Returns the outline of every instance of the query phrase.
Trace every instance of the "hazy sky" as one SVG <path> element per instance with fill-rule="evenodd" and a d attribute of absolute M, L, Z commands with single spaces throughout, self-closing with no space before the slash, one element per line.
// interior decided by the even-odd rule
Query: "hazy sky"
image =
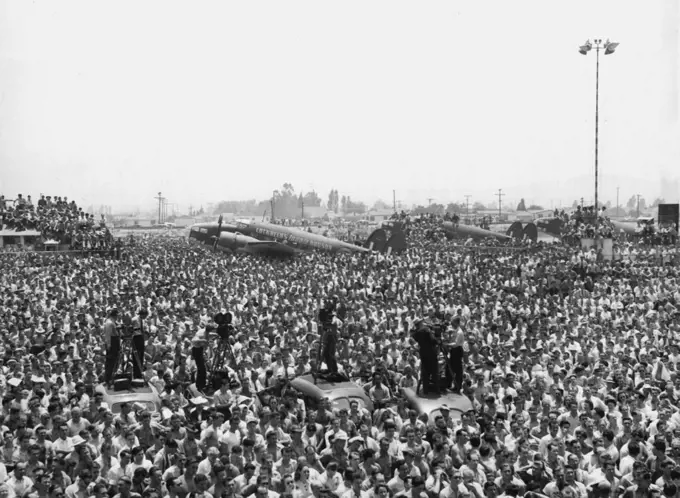
<path fill-rule="evenodd" d="M 595 53 L 583 56 L 576 50 L 587 38 L 606 37 L 621 43 L 615 55 L 600 58 L 600 136 L 601 198 L 615 200 L 618 184 L 623 202 L 633 194 L 659 195 L 662 184 L 680 176 L 680 134 L 677 120 L 678 66 L 676 0 L 617 0 L 323 1 L 216 1 L 0 0 L 0 191 L 7 195 L 47 192 L 72 197 L 82 204 L 153 207 L 158 190 L 179 206 L 226 199 L 264 198 L 286 181 L 299 191 L 314 188 L 325 200 L 331 187 L 358 200 L 392 199 L 392 188 L 403 202 L 460 201 L 469 193 L 474 201 L 491 202 L 497 189 L 503 187 L 507 201 L 521 198 L 550 206 L 593 195 Z"/>

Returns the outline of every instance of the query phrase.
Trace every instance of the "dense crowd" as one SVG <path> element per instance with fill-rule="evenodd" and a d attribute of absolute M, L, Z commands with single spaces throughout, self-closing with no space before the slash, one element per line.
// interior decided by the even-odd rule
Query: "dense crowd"
<path fill-rule="evenodd" d="M 482 248 L 425 238 L 433 223 L 408 220 L 409 248 L 401 255 L 333 255 L 313 253 L 287 260 L 220 254 L 182 239 L 148 238 L 126 248 L 120 259 L 95 255 L 23 254 L 0 257 L 0 388 L 3 396 L 0 453 L 0 497 L 172 497 L 342 498 L 547 496 L 554 498 L 680 496 L 680 377 L 678 269 L 654 257 L 607 263 L 598 254 L 557 244 Z M 335 296 L 346 310 L 336 351 L 340 369 L 357 382 L 371 381 L 367 392 L 377 407 L 371 414 L 357 401 L 348 409 L 307 408 L 290 388 L 266 397 L 256 396 L 276 382 L 312 370 L 321 338 L 317 315 L 322 302 Z M 462 413 L 443 405 L 434 419 L 406 407 L 400 389 L 417 385 L 420 373 L 419 350 L 409 335 L 418 323 L 443 325 L 447 334 L 464 333 L 465 371 L 463 390 L 475 409 Z M 161 409 L 133 403 L 110 407 L 96 386 L 103 380 L 112 323 L 127 323 L 145 337 L 143 376 L 161 395 Z M 187 393 L 198 372 L 192 351 L 216 312 L 233 313 L 231 376 L 209 401 Z M 216 348 L 211 336 L 206 364 Z"/>
<path fill-rule="evenodd" d="M 562 222 L 561 227 L 561 236 L 564 243 L 571 244 L 579 244 L 581 239 L 598 237 L 607 238 L 618 238 L 619 232 L 614 226 L 611 221 L 605 214 L 604 210 L 598 213 L 593 206 L 578 206 L 572 213 L 568 213 L 564 210 L 555 210 L 554 217 Z"/>
<path fill-rule="evenodd" d="M 99 221 L 95 220 L 94 214 L 87 213 L 73 201 L 69 201 L 67 197 L 41 195 L 39 200 L 35 204 L 29 194 L 25 199 L 22 194 L 18 194 L 17 198 L 10 200 L 0 195 L 0 229 L 5 229 L 20 233 L 27 231 L 39 231 L 40 237 L 39 244 L 52 243 L 67 245 L 74 249 L 86 249 L 91 250 L 109 248 L 113 243 L 113 237 L 108 229 L 103 214 Z"/>

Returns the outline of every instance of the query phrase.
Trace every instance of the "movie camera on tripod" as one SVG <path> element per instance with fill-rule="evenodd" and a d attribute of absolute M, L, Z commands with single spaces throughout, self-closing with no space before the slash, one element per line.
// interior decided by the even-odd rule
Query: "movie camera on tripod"
<path fill-rule="evenodd" d="M 229 378 L 228 365 L 229 361 L 235 369 L 236 367 L 236 361 L 230 344 L 228 338 L 234 334 L 235 330 L 232 324 L 233 317 L 230 312 L 220 313 L 214 314 L 213 321 L 217 327 L 206 326 L 206 332 L 214 331 L 218 337 L 217 344 L 213 354 L 210 373 L 211 375 L 209 384 L 214 391 L 218 390 L 222 383 L 222 379 Z"/>
<path fill-rule="evenodd" d="M 141 328 L 141 321 L 146 319 L 149 315 L 149 311 L 145 308 L 141 308 L 137 314 L 139 318 L 139 322 L 137 326 L 135 324 L 132 317 L 129 315 L 124 315 L 121 320 L 121 324 L 119 327 L 121 338 L 130 339 L 134 334 L 135 328 Z"/>
<path fill-rule="evenodd" d="M 332 324 L 334 318 L 336 317 L 337 301 L 333 300 L 329 300 L 324 307 L 319 310 L 319 321 L 324 328 L 330 327 Z"/>
<path fill-rule="evenodd" d="M 229 336 L 233 334 L 234 328 L 232 324 L 233 317 L 230 312 L 221 313 L 221 312 L 214 315 L 213 320 L 217 326 L 215 331 L 221 340 L 227 340 Z"/>

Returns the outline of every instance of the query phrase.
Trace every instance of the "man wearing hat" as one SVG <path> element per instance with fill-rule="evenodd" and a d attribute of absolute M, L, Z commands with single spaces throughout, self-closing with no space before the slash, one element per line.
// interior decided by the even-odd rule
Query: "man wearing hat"
<path fill-rule="evenodd" d="M 341 431 L 331 436 L 331 443 L 330 447 L 323 450 L 320 455 L 320 460 L 323 466 L 327 466 L 329 462 L 337 462 L 340 467 L 347 468 L 348 462 L 348 454 L 346 448 L 348 437 L 344 431 Z"/>

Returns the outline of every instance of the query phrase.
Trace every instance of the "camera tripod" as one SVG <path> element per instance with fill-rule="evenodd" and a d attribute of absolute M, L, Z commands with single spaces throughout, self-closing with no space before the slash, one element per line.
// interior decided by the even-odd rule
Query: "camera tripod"
<path fill-rule="evenodd" d="M 437 384 L 434 386 L 436 391 L 440 393 L 445 390 L 451 388 L 451 385 L 454 381 L 455 375 L 449 361 L 448 355 L 451 354 L 442 343 L 438 342 L 436 346 L 437 356 Z M 422 373 L 416 387 L 416 392 L 419 393 L 424 386 L 424 381 Z M 443 358 L 444 366 L 444 372 L 441 371 L 439 364 L 440 360 L 439 355 Z"/>
<path fill-rule="evenodd" d="M 132 381 L 134 377 L 134 366 L 136 365 L 141 373 L 143 370 L 143 363 L 132 343 L 133 339 L 133 335 L 120 336 L 120 349 L 117 360 L 115 365 L 114 372 L 119 372 L 118 375 L 114 374 L 114 377 L 127 377 L 129 371 L 129 377 Z"/>
<path fill-rule="evenodd" d="M 209 385 L 216 390 L 220 388 L 222 379 L 228 378 L 227 366 L 230 364 L 234 367 L 236 367 L 236 360 L 232 348 L 227 339 L 223 339 L 219 338 L 217 343 L 217 347 L 213 350 L 210 372 L 210 378 Z"/>

